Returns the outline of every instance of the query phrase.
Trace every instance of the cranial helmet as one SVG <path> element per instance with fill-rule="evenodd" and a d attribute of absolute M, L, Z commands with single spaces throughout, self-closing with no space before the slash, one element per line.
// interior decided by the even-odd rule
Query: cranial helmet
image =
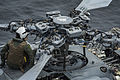
<path fill-rule="evenodd" d="M 23 39 L 27 37 L 28 33 L 26 31 L 25 27 L 19 27 L 21 28 L 17 28 L 19 29 L 15 32 L 19 34 L 21 39 Z"/>

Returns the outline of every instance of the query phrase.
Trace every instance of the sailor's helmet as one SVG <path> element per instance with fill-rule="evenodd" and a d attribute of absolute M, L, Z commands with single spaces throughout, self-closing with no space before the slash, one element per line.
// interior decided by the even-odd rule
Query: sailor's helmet
<path fill-rule="evenodd" d="M 29 33 L 27 32 L 26 31 L 25 27 L 19 27 L 17 31 L 16 29 L 16 33 L 18 33 L 19 34 L 21 39 L 23 39 L 27 37 Z"/>

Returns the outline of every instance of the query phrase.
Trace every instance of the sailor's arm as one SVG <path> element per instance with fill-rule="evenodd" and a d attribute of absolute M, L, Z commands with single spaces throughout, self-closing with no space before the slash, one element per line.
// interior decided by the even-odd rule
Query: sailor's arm
<path fill-rule="evenodd" d="M 25 52 L 28 56 L 29 58 L 29 64 L 26 68 L 26 69 L 30 69 L 34 64 L 34 57 L 33 52 L 29 44 L 28 43 L 25 47 Z"/>
<path fill-rule="evenodd" d="M 2 62 L 0 66 L 4 66 L 5 64 L 5 56 L 9 49 L 9 47 L 7 43 L 2 49 L 0 53 L 1 59 Z"/>

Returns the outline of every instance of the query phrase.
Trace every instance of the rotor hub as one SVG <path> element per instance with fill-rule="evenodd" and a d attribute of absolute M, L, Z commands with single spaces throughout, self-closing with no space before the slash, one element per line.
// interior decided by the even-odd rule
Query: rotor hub
<path fill-rule="evenodd" d="M 57 24 L 64 25 L 69 24 L 73 22 L 73 19 L 70 17 L 64 16 L 61 16 L 53 18 L 53 22 Z"/>

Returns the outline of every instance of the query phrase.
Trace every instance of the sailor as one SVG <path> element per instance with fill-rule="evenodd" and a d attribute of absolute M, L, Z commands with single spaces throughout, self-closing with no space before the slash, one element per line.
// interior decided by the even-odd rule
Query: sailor
<path fill-rule="evenodd" d="M 4 67 L 5 63 L 6 62 L 8 66 L 9 67 L 13 69 L 19 69 L 23 72 L 26 71 L 32 67 L 34 63 L 34 56 L 32 52 L 32 50 L 29 44 L 26 42 L 28 38 L 26 37 L 28 37 L 28 33 L 26 31 L 24 27 L 20 27 L 16 32 L 16 38 L 14 38 L 5 45 L 1 51 L 1 59 L 2 63 L 0 65 L 2 67 Z"/>

